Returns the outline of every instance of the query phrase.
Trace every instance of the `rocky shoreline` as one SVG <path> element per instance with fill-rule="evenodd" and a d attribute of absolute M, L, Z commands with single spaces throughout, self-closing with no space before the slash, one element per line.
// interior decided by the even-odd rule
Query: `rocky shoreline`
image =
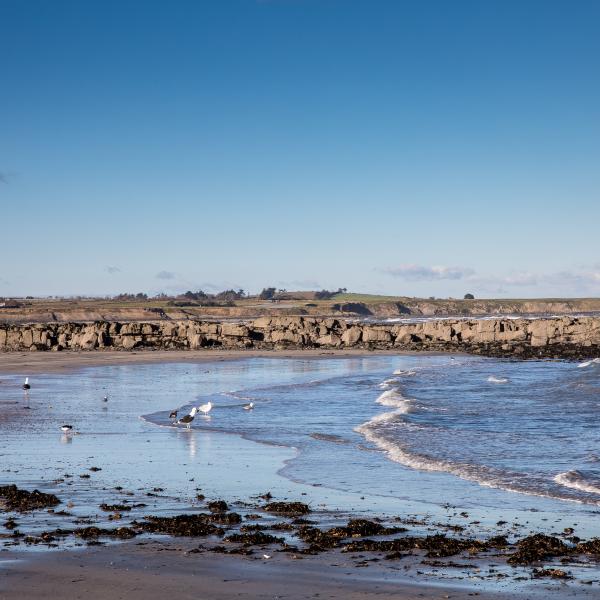
<path fill-rule="evenodd" d="M 447 319 L 413 323 L 396 323 L 378 324 L 342 319 L 294 316 L 290 317 L 263 317 L 242 322 L 189 320 L 146 322 L 40 323 L 21 325 L 0 324 L 0 351 L 48 351 L 143 350 L 256 349 L 261 350 L 344 349 L 466 352 L 484 355 L 524 358 L 586 358 L 600 356 L 600 317 L 575 317 L 567 316 L 532 319 L 493 319 L 485 320 Z"/>

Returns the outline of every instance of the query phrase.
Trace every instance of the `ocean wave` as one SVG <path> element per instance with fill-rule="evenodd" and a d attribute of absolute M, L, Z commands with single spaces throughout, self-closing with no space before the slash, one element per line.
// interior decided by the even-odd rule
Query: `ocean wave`
<path fill-rule="evenodd" d="M 393 385 L 398 383 L 398 380 L 394 378 L 390 378 L 390 379 L 385 380 L 378 385 L 379 388 L 383 389 L 387 389 L 391 387 Z"/>
<path fill-rule="evenodd" d="M 446 473 L 482 486 L 510 492 L 595 505 L 600 505 L 600 501 L 593 497 L 581 496 L 581 492 L 588 494 L 600 494 L 600 482 L 591 482 L 578 472 L 561 473 L 552 479 L 546 476 L 507 470 L 486 465 L 457 461 L 447 458 L 434 457 L 414 450 L 407 445 L 406 440 L 399 439 L 403 432 L 409 435 L 419 435 L 419 431 L 429 428 L 425 425 L 412 423 L 407 415 L 415 408 L 415 401 L 404 397 L 398 390 L 386 390 L 375 400 L 378 404 L 396 409 L 378 414 L 354 429 L 358 433 L 369 443 L 386 454 L 389 459 L 406 467 L 422 471 Z M 498 382 L 503 383 L 509 381 L 504 378 Z"/>
<path fill-rule="evenodd" d="M 394 375 L 403 376 L 412 376 L 416 375 L 416 370 L 414 369 L 402 370 L 404 369 L 398 369 L 393 372 Z"/>
<path fill-rule="evenodd" d="M 585 477 L 585 475 L 579 471 L 575 470 L 571 470 L 557 475 L 553 478 L 555 482 L 565 487 L 594 494 L 600 494 L 600 481 L 592 481 Z"/>
<path fill-rule="evenodd" d="M 404 414 L 409 412 L 412 407 L 412 400 L 405 398 L 398 390 L 387 390 L 380 395 L 377 399 L 376 402 L 381 405 L 396 408 L 395 414 Z"/>
<path fill-rule="evenodd" d="M 487 377 L 487 382 L 491 383 L 500 384 L 504 384 L 509 382 L 508 378 L 492 376 Z"/>
<path fill-rule="evenodd" d="M 582 362 L 577 365 L 578 368 L 585 368 L 593 364 L 600 364 L 600 358 L 597 358 Z"/>

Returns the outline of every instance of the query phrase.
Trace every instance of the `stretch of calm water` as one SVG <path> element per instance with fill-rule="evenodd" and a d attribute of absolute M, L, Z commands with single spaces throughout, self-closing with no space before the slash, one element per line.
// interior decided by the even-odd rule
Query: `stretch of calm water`
<path fill-rule="evenodd" d="M 34 376 L 28 397 L 20 389 L 21 375 L 0 376 L 0 405 L 23 408 L 20 420 L 0 426 L 0 480 L 33 486 L 75 473 L 69 493 L 76 499 L 94 491 L 94 502 L 111 500 L 108 486 L 123 485 L 138 489 L 150 486 L 167 487 L 173 496 L 193 498 L 197 486 L 211 484 L 215 492 L 250 496 L 276 484 L 269 474 L 278 471 L 294 494 L 292 484 L 309 486 L 318 501 L 318 489 L 339 491 L 341 498 L 371 497 L 374 508 L 385 497 L 400 512 L 405 505 L 429 511 L 449 504 L 495 515 L 502 511 L 522 511 L 590 523 L 596 522 L 600 503 L 600 364 L 547 361 L 522 362 L 461 356 L 426 355 L 404 356 L 377 355 L 358 358 L 288 359 L 262 358 L 191 364 L 172 363 L 88 368 L 70 373 Z M 189 433 L 171 424 L 168 415 L 176 407 L 182 414 L 210 399 L 215 405 L 208 417 L 197 416 Z M 223 445 L 220 432 L 237 433 L 248 439 Z M 103 469 L 84 482 L 77 475 L 92 464 Z M 67 421 L 79 433 L 66 438 L 58 428 Z M 242 405 L 254 401 L 254 410 L 245 411 Z M 256 445 L 254 441 L 273 443 L 280 447 Z"/>

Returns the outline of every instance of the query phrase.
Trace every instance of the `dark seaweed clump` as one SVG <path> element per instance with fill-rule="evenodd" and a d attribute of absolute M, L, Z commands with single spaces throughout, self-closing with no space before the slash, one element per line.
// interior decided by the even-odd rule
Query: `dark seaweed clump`
<path fill-rule="evenodd" d="M 565 571 L 561 569 L 533 569 L 532 574 L 533 578 L 545 578 L 568 579 L 572 579 L 571 575 Z"/>
<path fill-rule="evenodd" d="M 171 517 L 165 517 L 149 516 L 145 517 L 146 520 L 137 524 L 141 529 L 147 532 L 173 535 L 174 536 L 180 536 L 199 537 L 213 535 L 222 536 L 226 531 L 222 528 L 218 527 L 213 523 L 217 522 L 225 524 L 230 524 L 226 521 L 237 523 L 241 522 L 241 518 L 237 513 L 221 514 L 215 514 L 197 513 L 199 514 L 186 515 L 184 514 Z"/>
<path fill-rule="evenodd" d="M 101 510 L 108 512 L 121 511 L 129 511 L 135 508 L 140 508 L 148 506 L 144 503 L 130 504 L 114 504 L 110 505 L 108 504 L 104 503 L 99 506 Z"/>
<path fill-rule="evenodd" d="M 340 545 L 340 540 L 352 537 L 361 537 L 369 535 L 389 535 L 395 533 L 406 531 L 406 528 L 388 528 L 376 522 L 363 519 L 355 519 L 348 521 L 346 526 L 335 527 L 327 530 L 322 530 L 316 527 L 304 525 L 300 526 L 297 531 L 298 537 L 310 545 L 311 550 L 316 551 L 320 551 L 326 549 L 334 548 Z"/>
<path fill-rule="evenodd" d="M 267 512 L 290 515 L 302 515 L 307 514 L 311 511 L 307 504 L 300 502 L 272 502 L 265 505 L 263 509 Z"/>
<path fill-rule="evenodd" d="M 487 543 L 471 539 L 460 539 L 448 537 L 442 534 L 432 535 L 433 536 L 419 537 L 410 536 L 389 540 L 382 540 L 378 541 L 367 539 L 349 543 L 341 549 L 345 552 L 355 552 L 376 551 L 390 553 L 397 553 L 415 550 L 426 550 L 426 558 L 437 558 L 453 556 L 466 551 L 474 553 L 486 550 L 493 545 L 488 541 Z"/>
<path fill-rule="evenodd" d="M 122 527 L 114 529 L 107 529 L 91 526 L 86 528 L 74 529 L 73 534 L 84 540 L 97 540 L 98 537 L 104 536 L 122 539 L 130 539 L 138 535 L 137 531 L 129 527 Z"/>
<path fill-rule="evenodd" d="M 255 545 L 262 546 L 272 544 L 280 544 L 284 542 L 283 538 L 278 537 L 260 531 L 250 532 L 233 534 L 223 539 L 227 542 L 240 543 L 246 545 Z"/>
<path fill-rule="evenodd" d="M 524 565 L 545 560 L 549 558 L 566 555 L 571 553 L 571 548 L 558 538 L 539 533 L 522 539 L 517 544 L 517 551 L 508 558 L 508 563 L 514 565 Z"/>
<path fill-rule="evenodd" d="M 0 508 L 7 510 L 13 510 L 23 512 L 39 509 L 52 507 L 57 505 L 61 502 L 56 495 L 44 493 L 37 490 L 30 491 L 19 489 L 15 484 L 6 486 L 0 486 Z"/>
<path fill-rule="evenodd" d="M 229 508 L 226 502 L 222 500 L 215 500 L 217 501 L 212 501 L 207 503 L 208 509 L 212 512 L 218 513 L 219 512 L 226 512 L 230 509 Z"/>

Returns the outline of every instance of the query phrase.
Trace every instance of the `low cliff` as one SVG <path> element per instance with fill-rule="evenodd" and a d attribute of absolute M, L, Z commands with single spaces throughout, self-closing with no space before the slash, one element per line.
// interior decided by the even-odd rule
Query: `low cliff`
<path fill-rule="evenodd" d="M 304 349 L 308 348 L 341 349 L 349 348 L 426 351 L 461 351 L 496 356 L 576 358 L 600 356 L 600 317 L 562 317 L 538 319 L 442 320 L 414 323 L 372 324 L 340 319 L 297 317 L 264 317 L 239 323 L 195 321 L 61 323 L 18 325 L 0 325 L 0 351 L 86 350 L 110 349 L 119 350 L 146 349 L 256 348 L 261 349 Z"/>

